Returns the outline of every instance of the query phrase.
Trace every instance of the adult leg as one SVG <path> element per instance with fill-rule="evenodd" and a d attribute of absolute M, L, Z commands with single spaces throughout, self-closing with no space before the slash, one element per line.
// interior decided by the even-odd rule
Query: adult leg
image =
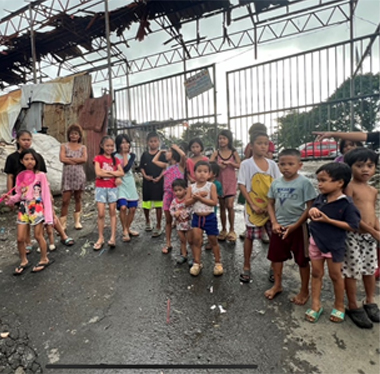
<path fill-rule="evenodd" d="M 321 306 L 320 298 L 322 286 L 322 282 L 324 274 L 324 259 L 320 259 L 311 261 L 312 267 L 311 271 L 312 275 L 312 279 L 311 292 L 312 299 L 311 310 L 317 313 L 320 312 Z M 306 315 L 307 320 L 311 322 L 315 322 L 315 317 L 309 316 L 311 315 Z"/>
<path fill-rule="evenodd" d="M 20 258 L 20 265 L 17 269 L 16 267 L 14 274 L 21 274 L 24 270 L 23 266 L 24 267 L 28 265 L 28 262 L 26 250 L 26 244 L 25 246 L 26 241 L 27 233 L 29 226 L 28 224 L 18 224 L 17 227 L 17 246 Z"/>
<path fill-rule="evenodd" d="M 109 203 L 109 211 L 111 227 L 111 236 L 109 241 L 108 242 L 109 245 L 111 246 L 115 246 L 116 242 L 116 230 L 117 226 L 116 207 L 116 202 L 112 203 Z"/>
<path fill-rule="evenodd" d="M 164 254 L 168 254 L 171 250 L 172 249 L 171 242 L 172 222 L 172 217 L 170 213 L 170 211 L 164 211 L 165 215 L 165 221 L 166 219 L 165 226 L 166 246 L 162 249 L 162 253 Z"/>
<path fill-rule="evenodd" d="M 265 297 L 270 300 L 272 300 L 275 296 L 283 291 L 282 284 L 282 279 L 283 263 L 281 262 L 272 262 L 272 266 L 274 274 L 274 285 L 264 293 Z"/>
<path fill-rule="evenodd" d="M 81 202 L 82 194 L 82 190 L 76 190 L 78 191 L 74 191 L 75 206 L 74 219 L 74 225 L 75 229 L 79 230 L 83 228 L 80 222 L 81 211 L 82 207 Z"/>
<path fill-rule="evenodd" d="M 327 261 L 328 268 L 330 277 L 333 283 L 335 297 L 334 308 L 339 311 L 343 313 L 345 312 L 344 303 L 344 280 L 342 276 L 342 263 L 334 263 L 332 259 L 328 258 Z M 330 316 L 330 320 L 334 322 L 340 322 L 343 320 L 335 316 Z"/>
<path fill-rule="evenodd" d="M 34 226 L 34 236 L 36 240 L 37 241 L 41 252 L 40 255 L 40 260 L 38 265 L 33 268 L 33 272 L 38 272 L 42 271 L 46 267 L 45 265 L 49 264 L 49 260 L 47 256 L 47 246 L 46 242 L 44 238 L 44 230 L 43 223 L 41 223 Z"/>
<path fill-rule="evenodd" d="M 309 298 L 309 292 L 310 270 L 310 266 L 308 263 L 307 266 L 301 267 L 299 267 L 300 276 L 301 282 L 301 288 L 299 293 L 291 299 L 291 303 L 292 302 L 297 305 L 305 305 Z"/>

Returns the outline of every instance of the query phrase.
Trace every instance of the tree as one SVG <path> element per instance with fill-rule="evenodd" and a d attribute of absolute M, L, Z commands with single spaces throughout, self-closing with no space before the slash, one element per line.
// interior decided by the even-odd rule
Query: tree
<path fill-rule="evenodd" d="M 351 131 L 350 87 L 351 78 L 347 78 L 325 102 L 319 104 L 307 112 L 301 112 L 294 110 L 284 116 L 277 119 L 280 128 L 276 134 L 279 147 L 290 147 L 295 148 L 304 143 L 313 141 L 314 137 L 311 133 L 313 131 Z M 380 73 L 376 74 L 368 73 L 363 75 L 357 75 L 354 79 L 354 95 L 353 99 L 354 131 L 371 131 L 375 128 L 380 116 Z"/>

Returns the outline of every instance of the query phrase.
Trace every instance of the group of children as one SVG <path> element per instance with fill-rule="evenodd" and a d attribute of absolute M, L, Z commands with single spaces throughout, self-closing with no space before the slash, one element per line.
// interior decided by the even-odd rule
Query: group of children
<path fill-rule="evenodd" d="M 310 180 L 299 173 L 302 166 L 300 152 L 295 149 L 286 149 L 280 152 L 277 163 L 267 157 L 270 143 L 264 124 L 254 124 L 249 131 L 250 142 L 245 152 L 250 154 L 242 163 L 233 145 L 232 132 L 223 129 L 218 136 L 218 148 L 209 159 L 202 154 L 203 146 L 201 138 L 192 139 L 189 144 L 189 155 L 176 144 L 165 150 L 160 149 L 160 139 L 157 133 L 149 133 L 147 137 L 147 150 L 141 156 L 139 168 L 143 177 L 142 200 L 146 231 L 152 231 L 152 237 L 159 237 L 163 231 L 161 222 L 164 210 L 166 243 L 161 252 L 167 255 L 172 249 L 172 228 L 174 224 L 180 240 L 180 255 L 177 262 L 183 265 L 188 259 L 188 244 L 192 251 L 191 275 L 198 276 L 203 267 L 201 257 L 204 231 L 209 239 L 205 249 L 212 249 L 215 261 L 213 273 L 217 277 L 224 273 L 218 240 L 236 241 L 234 201 L 238 188 L 245 201 L 244 263 L 240 281 L 248 284 L 251 280 L 251 255 L 255 239 L 262 239 L 266 233 L 270 238 L 268 257 L 274 277 L 274 285 L 265 292 L 265 297 L 272 301 L 282 290 L 282 277 L 283 263 L 293 257 L 299 268 L 301 282 L 300 291 L 292 300 L 296 305 L 305 305 L 309 299 L 310 261 L 311 265 L 311 308 L 306 311 L 306 320 L 316 323 L 324 310 L 320 303 L 325 261 L 334 287 L 335 301 L 329 320 L 342 323 L 346 313 L 359 327 L 368 328 L 380 320 L 380 311 L 374 300 L 377 259 L 376 247 L 380 237 L 379 222 L 375 214 L 377 191 L 367 183 L 374 174 L 379 157 L 374 152 L 357 144 L 340 144 L 343 157 L 320 167 L 316 172 L 320 195 L 316 192 Z M 83 165 L 87 159 L 87 151 L 82 142 L 83 135 L 80 126 L 74 125 L 67 131 L 68 143 L 61 147 L 60 159 L 64 163 L 62 212 L 60 220 L 54 219 L 51 196 L 42 157 L 31 148 L 31 134 L 25 130 L 17 135 L 19 150 L 13 160 L 17 156 L 20 166 L 16 172 L 5 168 L 9 178 L 9 189 L 16 183 L 16 193 L 2 195 L 9 205 L 20 201 L 18 217 L 18 245 L 21 261 L 14 274 L 20 276 L 29 265 L 26 246 L 31 242 L 27 227 L 34 226 L 36 239 L 40 245 L 41 259 L 32 272 L 40 272 L 52 262 L 47 256 L 47 248 L 43 235 L 43 224 L 57 228 L 64 244 L 71 245 L 74 241 L 65 234 L 68 203 L 73 192 L 75 199 L 75 228 L 80 229 L 81 194 L 85 183 Z M 98 212 L 98 238 L 93 247 L 96 252 L 105 244 L 104 233 L 105 212 L 108 205 L 112 232 L 107 246 L 115 248 L 118 209 L 123 232 L 123 241 L 128 242 L 139 233 L 131 228 L 139 198 L 132 170 L 136 157 L 131 151 L 131 139 L 122 133 L 115 138 L 104 136 L 100 144 L 100 153 L 94 159 L 96 177 L 95 196 Z M 356 300 L 356 282 L 362 278 L 367 298 L 361 307 Z M 27 184 L 17 183 L 17 176 L 23 170 L 34 173 L 33 181 Z M 222 231 L 218 230 L 217 208 L 219 204 Z M 152 225 L 150 212 L 154 208 L 156 212 L 156 223 Z M 344 290 L 348 297 L 348 309 L 344 308 Z"/>

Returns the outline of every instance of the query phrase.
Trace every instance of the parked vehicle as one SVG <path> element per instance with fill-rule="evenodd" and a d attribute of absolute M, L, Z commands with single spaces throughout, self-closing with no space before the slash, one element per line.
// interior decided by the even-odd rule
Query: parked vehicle
<path fill-rule="evenodd" d="M 302 158 L 332 158 L 338 156 L 338 142 L 331 140 L 320 142 L 311 142 L 301 145 L 299 148 Z"/>

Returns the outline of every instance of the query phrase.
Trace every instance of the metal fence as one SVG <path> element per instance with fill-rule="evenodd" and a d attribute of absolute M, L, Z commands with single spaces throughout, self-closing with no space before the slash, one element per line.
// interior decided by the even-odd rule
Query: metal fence
<path fill-rule="evenodd" d="M 249 142 L 248 130 L 252 123 L 259 122 L 264 123 L 277 147 L 303 148 L 303 156 L 307 157 L 334 156 L 337 150 L 337 144 L 306 144 L 315 138 L 310 132 L 315 131 L 347 131 L 351 129 L 370 130 L 379 123 L 380 105 L 380 34 L 378 28 L 374 34 L 297 54 L 236 70 L 227 72 L 227 98 L 228 124 L 235 137 L 245 144 Z"/>
<path fill-rule="evenodd" d="M 117 90 L 114 93 L 118 133 L 126 133 L 132 138 L 135 151 L 139 157 L 146 146 L 146 135 L 151 131 L 159 132 L 162 143 L 170 143 L 171 139 L 181 139 L 186 128 L 190 125 L 199 122 L 206 122 L 215 124 L 217 115 L 216 92 L 215 65 L 208 65 L 200 68 L 134 85 Z M 213 88 L 191 99 L 187 99 L 184 84 L 186 79 L 207 68 L 213 83 Z"/>

